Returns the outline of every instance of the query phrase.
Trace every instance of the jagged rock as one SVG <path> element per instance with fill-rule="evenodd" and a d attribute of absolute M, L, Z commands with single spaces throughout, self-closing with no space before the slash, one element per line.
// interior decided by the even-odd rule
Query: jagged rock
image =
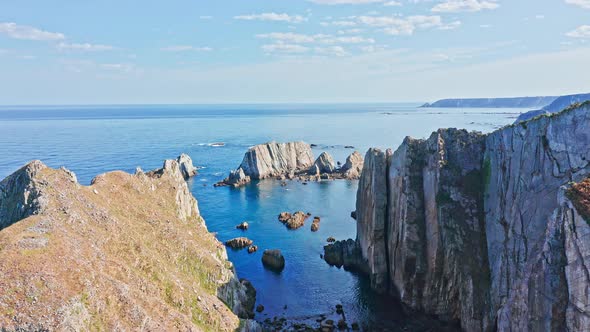
<path fill-rule="evenodd" d="M 244 311 L 248 319 L 254 319 L 254 310 L 256 299 L 256 294 L 257 294 L 256 290 L 250 281 L 246 279 L 240 279 L 240 283 L 244 286 L 246 295 L 246 297 L 243 303 Z"/>
<path fill-rule="evenodd" d="M 253 241 L 245 237 L 239 237 L 226 241 L 225 245 L 231 248 L 236 249 L 240 249 L 245 248 L 251 245 L 252 245 Z"/>
<path fill-rule="evenodd" d="M 585 260 L 590 253 L 590 227 L 562 187 L 571 181 L 583 181 L 590 173 L 590 103 L 577 107 L 572 107 L 559 114 L 507 127 L 487 135 L 451 129 L 437 131 L 427 140 L 406 139 L 391 158 L 376 150 L 369 151 L 359 185 L 357 200 L 357 244 L 360 248 L 362 269 L 370 275 L 372 287 L 399 297 L 405 305 L 449 321 L 458 321 L 465 331 L 583 331 L 590 323 L 584 311 L 590 303 L 590 281 Z"/>
<path fill-rule="evenodd" d="M 249 229 L 249 225 L 248 222 L 245 221 L 236 226 L 236 229 L 247 230 Z"/>
<path fill-rule="evenodd" d="M 282 222 L 282 223 L 286 223 L 292 216 L 291 213 L 287 212 L 281 212 L 279 216 L 278 215 L 278 220 Z"/>
<path fill-rule="evenodd" d="M 263 252 L 262 258 L 262 262 L 264 266 L 272 270 L 279 272 L 283 270 L 285 266 L 285 259 L 279 249 L 268 249 Z"/>
<path fill-rule="evenodd" d="M 357 241 L 362 252 L 362 257 L 366 259 L 372 287 L 377 291 L 386 292 L 388 289 L 388 277 L 387 254 L 385 241 L 386 237 L 385 231 L 386 231 L 387 185 L 387 181 L 384 181 L 387 175 L 388 167 L 388 159 L 391 155 L 391 151 L 384 152 L 378 149 L 371 149 L 367 152 L 364 162 L 363 171 L 358 185 L 356 206 L 357 216 Z"/>
<path fill-rule="evenodd" d="M 348 179 L 359 179 L 363 169 L 364 160 L 361 154 L 356 151 L 355 150 L 352 154 L 347 157 L 345 164 L 341 167 L 340 172 L 343 173 L 344 177 Z"/>
<path fill-rule="evenodd" d="M 293 171 L 297 172 L 307 170 L 313 163 L 313 154 L 309 144 L 302 142 L 278 143 L 273 142 L 251 147 L 246 154 L 239 168 L 243 170 L 245 174 L 253 179 L 264 179 L 288 174 Z"/>
<path fill-rule="evenodd" d="M 36 160 L 31 162 L 0 182 L 0 230 L 11 225 L 15 222 L 29 216 L 42 213 L 47 207 L 47 199 L 43 194 L 43 184 L 36 180 L 37 174 L 48 168 L 40 161 Z"/>
<path fill-rule="evenodd" d="M 354 240 L 350 239 L 345 241 L 336 241 L 330 244 L 324 246 L 324 260 L 329 264 L 338 267 L 338 268 L 343 267 L 348 270 L 363 270 L 365 266 L 360 252 L 360 248 Z"/>
<path fill-rule="evenodd" d="M 329 153 L 325 152 L 323 152 L 316 160 L 313 165 L 311 169 L 312 170 L 317 172 L 313 174 L 329 174 L 334 172 L 336 168 L 335 167 L 335 163 L 332 157 Z"/>
<path fill-rule="evenodd" d="M 179 165 L 184 178 L 188 179 L 196 175 L 197 173 L 197 169 L 193 164 L 192 159 L 186 154 L 181 154 L 177 159 L 177 161 Z"/>
<path fill-rule="evenodd" d="M 215 184 L 214 186 L 229 186 L 238 187 L 243 186 L 251 182 L 251 178 L 244 173 L 243 169 L 240 168 L 238 169 L 230 172 L 229 177 L 220 182 Z"/>
<path fill-rule="evenodd" d="M 291 214 L 284 212 L 279 215 L 279 221 L 280 221 L 285 224 L 288 229 L 294 230 L 304 226 L 305 222 L 305 221 L 310 215 L 305 213 L 301 211 L 298 211 L 291 215 Z"/>
<path fill-rule="evenodd" d="M 319 177 L 321 174 L 319 167 L 319 166 L 314 164 L 314 165 L 311 166 L 308 172 L 309 175 L 312 176 Z"/>
<path fill-rule="evenodd" d="M 258 250 L 258 246 L 256 245 L 252 245 L 248 247 L 248 253 L 251 254 L 257 251 Z"/>
<path fill-rule="evenodd" d="M 356 211 L 352 211 L 351 214 L 351 218 L 355 220 L 357 219 L 357 215 Z"/>
<path fill-rule="evenodd" d="M 326 242 L 331 243 L 337 242 L 335 241 L 337 240 L 333 237 L 328 237 L 326 241 Z"/>
<path fill-rule="evenodd" d="M 314 217 L 311 227 L 311 231 L 313 232 L 317 232 L 319 230 L 320 222 L 320 217 Z"/>

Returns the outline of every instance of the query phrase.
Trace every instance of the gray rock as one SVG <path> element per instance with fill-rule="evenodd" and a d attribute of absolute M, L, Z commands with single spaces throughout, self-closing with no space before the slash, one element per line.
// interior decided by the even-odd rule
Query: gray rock
<path fill-rule="evenodd" d="M 43 185 L 34 179 L 36 174 L 47 168 L 41 161 L 36 160 L 31 162 L 0 182 L 0 230 L 20 220 L 32 215 L 39 214 L 44 211 L 47 206 L 47 202 L 42 193 Z"/>
<path fill-rule="evenodd" d="M 485 136 L 456 129 L 439 130 L 426 140 L 407 139 L 389 160 L 385 153 L 372 149 L 367 154 L 357 196 L 357 245 L 360 250 L 362 270 L 370 276 L 372 288 L 397 296 L 409 307 L 449 321 L 460 321 L 463 331 L 585 331 L 590 324 L 586 310 L 590 304 L 590 281 L 587 258 L 590 252 L 590 227 L 563 192 L 570 181 L 579 182 L 590 175 L 590 103 L 550 117 L 543 117 L 521 124 L 507 127 Z M 344 264 L 340 249 L 332 248 L 335 253 L 326 252 L 328 259 Z"/>
<path fill-rule="evenodd" d="M 279 272 L 283 270 L 285 266 L 285 259 L 279 249 L 268 249 L 263 252 L 262 258 L 262 262 L 264 266 L 272 270 Z"/>
<path fill-rule="evenodd" d="M 359 179 L 363 169 L 364 160 L 361 154 L 356 151 L 355 150 L 352 154 L 347 157 L 345 164 L 341 167 L 340 172 L 343 173 L 344 177 L 348 179 Z"/>
<path fill-rule="evenodd" d="M 226 245 L 234 249 L 240 249 L 245 248 L 252 245 L 253 241 L 245 237 L 239 237 L 226 241 Z"/>
<path fill-rule="evenodd" d="M 185 154 L 181 154 L 177 159 L 182 174 L 185 179 L 189 179 L 197 174 L 197 169 L 193 164 L 192 160 L 189 156 Z"/>
<path fill-rule="evenodd" d="M 253 179 L 262 179 L 286 175 L 294 171 L 297 172 L 307 170 L 313 163 L 313 154 L 309 144 L 302 142 L 278 143 L 273 142 L 264 144 L 257 145 L 249 149 L 245 155 L 239 168 L 243 170 L 245 174 Z"/>
<path fill-rule="evenodd" d="M 311 169 L 312 170 L 316 171 L 316 170 L 321 174 L 329 174 L 334 172 L 336 168 L 335 167 L 335 163 L 332 157 L 329 153 L 325 152 L 323 152 L 316 160 L 313 165 Z"/>

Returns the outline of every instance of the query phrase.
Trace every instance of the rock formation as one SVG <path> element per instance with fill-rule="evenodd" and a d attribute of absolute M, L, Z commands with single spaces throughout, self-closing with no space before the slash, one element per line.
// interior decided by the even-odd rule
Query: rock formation
<path fill-rule="evenodd" d="M 307 214 L 301 211 L 298 211 L 293 214 L 291 214 L 287 212 L 283 212 L 280 214 L 278 218 L 280 222 L 284 223 L 287 228 L 293 230 L 297 229 L 305 225 L 305 221 L 309 216 L 309 214 Z"/>
<path fill-rule="evenodd" d="M 279 272 L 283 270 L 285 266 L 285 259 L 280 250 L 278 249 L 268 249 L 263 252 L 262 261 L 263 265 L 268 268 L 275 271 Z"/>
<path fill-rule="evenodd" d="M 336 168 L 334 160 L 328 152 L 323 152 L 314 162 L 311 145 L 302 142 L 280 143 L 271 142 L 250 148 L 246 153 L 241 164 L 237 169 L 230 172 L 229 176 L 215 185 L 216 187 L 225 186 L 239 187 L 247 184 L 254 180 L 259 180 L 272 178 L 281 180 L 290 179 L 296 179 L 304 181 L 315 181 L 331 179 L 358 179 L 359 175 L 362 170 L 362 157 L 356 151 L 349 156 L 345 165 L 341 169 Z"/>
<path fill-rule="evenodd" d="M 180 167 L 180 169 L 185 179 L 189 179 L 197 174 L 197 169 L 193 164 L 192 160 L 189 156 L 185 154 L 181 154 L 177 159 L 177 161 Z"/>
<path fill-rule="evenodd" d="M 253 241 L 245 237 L 239 237 L 226 241 L 225 245 L 233 249 L 242 249 L 248 247 L 252 245 Z"/>
<path fill-rule="evenodd" d="M 545 115 L 559 112 L 564 109 L 578 103 L 583 103 L 590 100 L 590 92 L 585 94 L 578 94 L 561 96 L 555 100 L 550 104 L 542 108 L 542 109 L 526 112 L 520 115 L 514 123 L 518 123 L 523 121 L 527 121 L 533 118 L 541 115 Z"/>
<path fill-rule="evenodd" d="M 340 172 L 343 173 L 344 177 L 348 179 L 359 179 L 363 168 L 364 160 L 361 154 L 356 151 L 351 154 L 351 155 L 347 157 L 345 164 L 341 167 Z"/>
<path fill-rule="evenodd" d="M 461 108 L 539 108 L 548 105 L 554 101 L 557 97 L 545 96 L 539 97 L 524 97 L 502 98 L 480 98 L 458 99 L 447 99 L 439 100 L 431 104 L 429 103 L 423 105 L 422 107 Z"/>
<path fill-rule="evenodd" d="M 161 169 L 146 173 L 140 170 L 134 175 L 121 172 L 113 172 L 97 176 L 88 187 L 78 184 L 73 173 L 64 169 L 54 170 L 35 160 L 0 182 L 0 275 L 0 327 L 10 330 L 132 330 L 140 326 L 147 330 L 183 330 L 258 331 L 256 322 L 239 320 L 253 316 L 251 293 L 237 278 L 223 246 L 207 229 L 198 209 L 197 202 L 188 190 L 179 163 L 175 160 L 168 160 Z"/>
<path fill-rule="evenodd" d="M 329 153 L 325 152 L 323 152 L 316 160 L 312 166 L 312 170 L 313 169 L 317 170 L 319 174 L 330 174 L 334 172 L 336 168 L 335 163 L 332 157 Z"/>
<path fill-rule="evenodd" d="M 335 249 L 336 263 L 346 266 L 346 262 L 361 262 L 361 270 L 368 274 L 375 289 L 398 297 L 411 308 L 435 315 L 444 320 L 460 322 L 462 329 L 469 331 L 586 331 L 589 325 L 590 285 L 586 260 L 590 252 L 590 229 L 582 206 L 587 206 L 588 199 L 582 196 L 590 191 L 586 178 L 590 175 L 590 103 L 563 111 L 559 115 L 541 117 L 485 135 L 453 129 L 439 130 L 426 140 L 406 139 L 391 157 L 386 153 L 373 149 L 368 152 L 357 195 L 357 258 L 353 250 L 327 248 L 326 254 Z"/>

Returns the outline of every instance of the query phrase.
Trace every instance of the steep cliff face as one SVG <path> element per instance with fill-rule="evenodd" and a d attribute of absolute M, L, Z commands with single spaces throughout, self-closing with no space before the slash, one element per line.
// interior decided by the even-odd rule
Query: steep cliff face
<path fill-rule="evenodd" d="M 543 331 L 562 330 L 583 331 L 590 326 L 586 311 L 589 298 L 590 280 L 586 263 L 590 242 L 588 223 L 581 217 L 585 212 L 565 195 L 565 184 L 582 180 L 590 174 L 590 105 L 584 105 L 553 116 L 540 118 L 484 135 L 453 129 L 439 130 L 426 140 L 406 139 L 390 159 L 372 149 L 367 155 L 357 198 L 357 241 L 363 270 L 368 271 L 374 288 L 397 296 L 410 307 L 460 324 L 466 331 Z"/>
<path fill-rule="evenodd" d="M 4 195 L 0 198 L 2 224 L 12 223 L 0 232 L 0 329 L 19 330 L 132 330 L 139 328 L 149 330 L 213 330 L 217 331 L 256 330 L 257 326 L 239 319 L 253 316 L 253 302 L 248 296 L 246 288 L 237 278 L 232 265 L 227 259 L 225 247 L 208 232 L 195 200 L 188 189 L 180 166 L 176 160 L 169 160 L 161 169 L 146 173 L 139 170 L 133 175 L 122 172 L 113 172 L 97 176 L 88 187 L 78 184 L 74 175 L 66 169 L 54 170 L 37 161 L 31 163 L 2 182 Z M 43 198 L 43 204 L 26 204 L 32 196 L 33 191 L 36 199 Z"/>
<path fill-rule="evenodd" d="M 485 202 L 485 219 L 491 277 L 492 310 L 498 310 L 498 330 L 545 329 L 549 325 L 564 324 L 562 306 L 568 301 L 563 280 L 563 258 L 565 254 L 559 247 L 563 245 L 561 225 L 551 226 L 548 222 L 560 204 L 558 197 L 560 187 L 571 181 L 579 181 L 590 173 L 590 106 L 565 111 L 557 116 L 545 117 L 492 133 L 486 139 L 485 167 L 489 170 L 489 177 L 486 181 Z M 555 241 L 557 246 L 547 253 L 543 246 L 551 246 Z"/>

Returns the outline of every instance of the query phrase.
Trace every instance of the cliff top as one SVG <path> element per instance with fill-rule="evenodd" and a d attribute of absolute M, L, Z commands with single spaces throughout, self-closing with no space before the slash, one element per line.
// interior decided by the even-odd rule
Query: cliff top
<path fill-rule="evenodd" d="M 11 329 L 94 330 L 135 329 L 141 326 L 149 330 L 197 330 L 234 331 L 241 322 L 217 296 L 218 289 L 234 275 L 230 264 L 226 259 L 224 248 L 207 229 L 196 208 L 196 202 L 188 190 L 180 173 L 165 169 L 155 177 L 139 172 L 135 175 L 117 171 L 98 176 L 90 187 L 78 184 L 73 174 L 65 169 L 51 169 L 36 161 L 6 179 L 20 179 L 25 202 L 42 198 L 43 208 L 32 210 L 29 216 L 0 230 L 0 327 Z M 0 203 L 11 198 L 0 196 Z"/>

